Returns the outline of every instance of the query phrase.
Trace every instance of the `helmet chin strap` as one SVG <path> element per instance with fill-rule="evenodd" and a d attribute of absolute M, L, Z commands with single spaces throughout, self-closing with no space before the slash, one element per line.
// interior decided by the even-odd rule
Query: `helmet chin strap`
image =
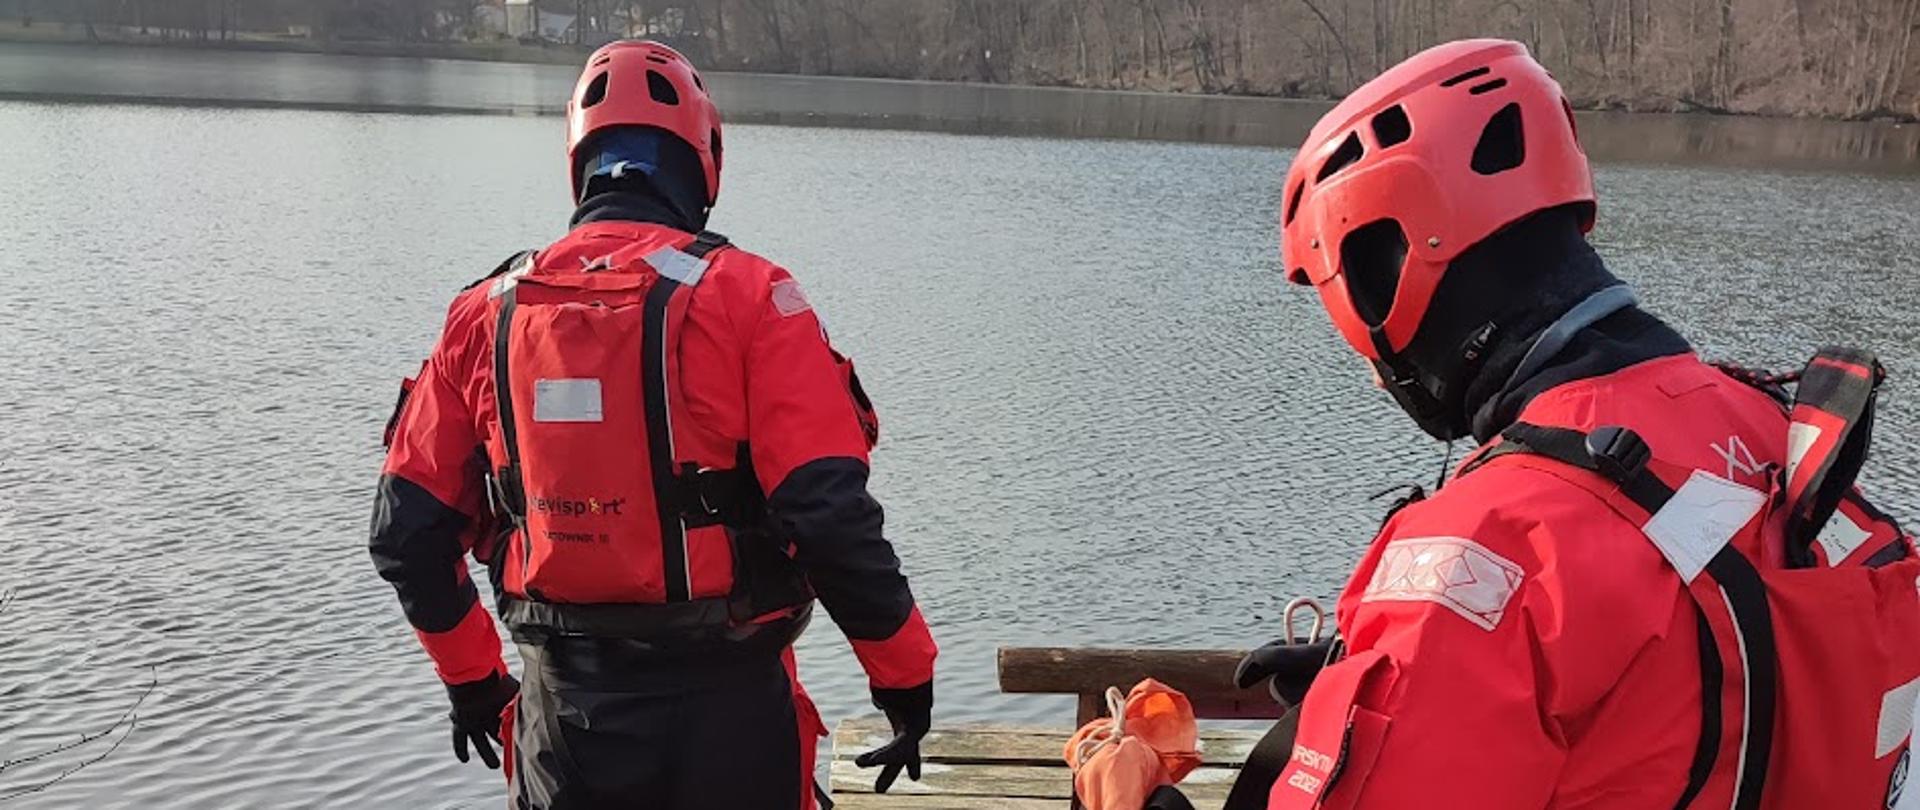
<path fill-rule="evenodd" d="M 1376 325 L 1369 331 L 1379 358 L 1374 364 L 1391 395 L 1422 429 L 1439 440 L 1450 442 L 1467 434 L 1470 426 L 1456 401 L 1462 396 L 1465 384 L 1474 377 L 1487 358 L 1501 330 L 1496 323 L 1489 321 L 1473 331 L 1458 348 L 1458 361 L 1446 376 L 1426 374 L 1412 364 L 1403 353 L 1393 351 L 1382 329 Z"/>

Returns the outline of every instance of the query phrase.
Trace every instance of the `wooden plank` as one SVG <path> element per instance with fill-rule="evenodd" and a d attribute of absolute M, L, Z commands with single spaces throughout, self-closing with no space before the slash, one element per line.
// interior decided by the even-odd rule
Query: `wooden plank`
<path fill-rule="evenodd" d="M 1231 679 L 1244 650 L 1191 650 L 1004 647 L 998 651 L 998 672 L 1001 691 L 1011 693 L 1081 694 L 1080 722 L 1085 722 L 1088 709 L 1101 708 L 1101 704 L 1086 697 L 1101 695 L 1109 687 L 1127 688 L 1150 676 L 1186 694 L 1200 717 L 1221 719 L 1240 718 L 1278 718 L 1282 712 L 1260 684 L 1247 690 L 1236 687 Z"/>
<path fill-rule="evenodd" d="M 885 795 L 867 794 L 837 794 L 832 797 L 836 810 L 1068 810 L 1069 802 L 1056 799 L 1045 799 L 924 795 L 910 795 L 891 792 Z M 1221 810 L 1225 796 L 1196 798 L 1189 796 L 1197 810 Z"/>
<path fill-rule="evenodd" d="M 902 775 L 886 795 L 933 795 L 1068 800 L 1072 794 L 1071 773 L 1064 767 L 1047 767 L 1024 765 L 952 765 L 940 763 L 926 763 L 920 781 L 912 781 Z M 1179 786 L 1182 792 L 1198 801 L 1223 801 L 1239 771 L 1229 768 L 1203 767 L 1190 774 Z M 858 768 L 851 760 L 837 759 L 831 764 L 829 785 L 832 795 L 871 793 L 876 770 Z"/>
<path fill-rule="evenodd" d="M 1064 767 L 1064 747 L 1070 733 L 1065 730 L 979 726 L 935 728 L 922 743 L 922 754 L 925 761 L 952 764 L 992 763 Z M 891 738 L 890 727 L 881 715 L 870 715 L 842 720 L 835 732 L 833 742 L 834 758 L 851 760 L 860 753 L 882 745 Z M 1200 735 L 1202 755 L 1208 765 L 1239 766 L 1264 730 L 1202 729 Z"/>
<path fill-rule="evenodd" d="M 869 794 L 837 794 L 833 796 L 836 810 L 1066 810 L 1068 803 L 1053 799 L 1020 799 L 1004 797 L 973 797 L 957 796 L 889 794 L 879 795 Z"/>

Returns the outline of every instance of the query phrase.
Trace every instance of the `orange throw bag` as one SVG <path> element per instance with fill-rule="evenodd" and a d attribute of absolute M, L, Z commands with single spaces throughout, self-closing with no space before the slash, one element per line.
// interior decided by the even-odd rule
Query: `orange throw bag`
<path fill-rule="evenodd" d="M 1200 765 L 1195 714 L 1185 695 L 1151 678 L 1139 683 L 1123 698 L 1116 687 L 1106 692 L 1110 716 L 1091 721 L 1072 736 L 1065 747 L 1064 758 L 1074 772 L 1075 794 L 1088 810 L 1141 810 L 1157 787 L 1177 783 Z"/>

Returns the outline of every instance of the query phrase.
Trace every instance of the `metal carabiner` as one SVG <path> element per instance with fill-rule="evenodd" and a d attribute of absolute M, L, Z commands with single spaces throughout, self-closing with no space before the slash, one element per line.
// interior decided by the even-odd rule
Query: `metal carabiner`
<path fill-rule="evenodd" d="M 1313 620 L 1310 631 L 1303 643 L 1310 645 L 1319 643 L 1326 619 L 1326 611 L 1311 597 L 1298 597 L 1289 602 L 1283 610 L 1282 617 L 1285 633 L 1284 640 L 1287 645 L 1296 644 L 1295 627 L 1295 618 L 1298 611 L 1309 608 L 1312 612 Z"/>

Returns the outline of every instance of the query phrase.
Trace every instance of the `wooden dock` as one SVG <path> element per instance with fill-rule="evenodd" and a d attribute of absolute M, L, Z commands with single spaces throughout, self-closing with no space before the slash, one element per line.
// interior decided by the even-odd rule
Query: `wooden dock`
<path fill-rule="evenodd" d="M 892 736 L 886 721 L 878 715 L 844 720 L 833 735 L 829 793 L 839 810 L 1067 810 L 1071 802 L 1072 776 L 1062 757 L 1069 731 L 979 726 L 934 729 L 922 743 L 924 764 L 921 781 L 909 781 L 903 773 L 884 797 L 871 792 L 877 769 L 858 769 L 852 760 L 860 753 L 886 743 Z M 1201 746 L 1205 764 L 1178 785 L 1199 810 L 1217 810 L 1226 797 L 1240 765 L 1261 734 L 1257 731 L 1202 729 Z"/>
<path fill-rule="evenodd" d="M 1072 805 L 1072 774 L 1063 757 L 1070 729 L 1011 728 L 986 725 L 935 728 L 922 743 L 923 773 L 919 782 L 900 777 L 885 796 L 871 793 L 878 770 L 857 768 L 854 757 L 891 739 L 887 721 L 877 715 L 845 720 L 833 734 L 829 794 L 840 810 L 1068 810 Z M 1109 686 L 1125 690 L 1149 676 L 1186 693 L 1200 719 L 1273 719 L 1282 712 L 1262 686 L 1243 690 L 1231 683 L 1234 666 L 1244 652 L 1235 650 L 1150 650 L 1050 648 L 1002 648 L 997 661 L 1002 692 L 1075 695 L 1078 699 L 1077 725 L 1105 713 L 1101 696 Z M 1178 785 L 1199 810 L 1219 810 L 1243 762 L 1264 731 L 1201 728 L 1202 766 Z"/>

